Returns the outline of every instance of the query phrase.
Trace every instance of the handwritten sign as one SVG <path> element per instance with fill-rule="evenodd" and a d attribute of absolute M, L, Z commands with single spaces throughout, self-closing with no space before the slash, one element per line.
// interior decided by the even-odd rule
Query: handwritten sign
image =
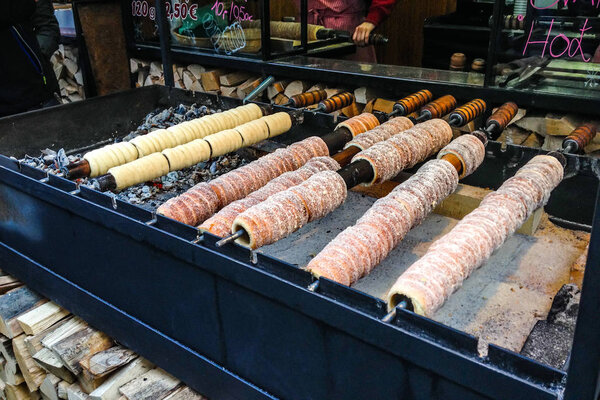
<path fill-rule="evenodd" d="M 562 33 L 554 35 L 553 30 L 555 19 L 553 18 L 550 22 L 547 35 L 545 39 L 536 41 L 530 39 L 534 29 L 535 23 L 531 24 L 529 35 L 522 54 L 525 55 L 530 45 L 543 45 L 541 57 L 548 55 L 553 58 L 557 58 L 565 56 L 572 58 L 581 58 L 582 62 L 591 62 L 591 57 L 586 57 L 583 51 L 582 45 L 583 37 L 586 32 L 592 28 L 588 25 L 589 19 L 585 20 L 583 26 L 579 31 L 580 37 L 571 38 Z M 575 4 L 576 0 L 557 0 L 547 5 L 541 6 L 536 4 L 536 0 L 529 0 L 532 7 L 538 10 L 543 10 L 555 7 L 562 1 L 565 8 L 571 2 Z M 600 0 L 592 0 L 592 6 L 600 7 Z M 525 18 L 522 15 L 518 15 L 519 22 Z"/>
<path fill-rule="evenodd" d="M 205 14 L 202 21 L 203 26 L 213 45 L 216 52 L 223 52 L 228 55 L 230 55 L 246 47 L 246 40 L 244 32 L 239 22 L 235 22 L 222 30 L 216 23 L 215 18 L 212 14 Z"/>
<path fill-rule="evenodd" d="M 245 11 L 245 6 L 239 6 L 232 1 L 230 4 L 229 9 L 227 9 L 224 3 L 220 0 L 216 0 L 211 10 L 214 11 L 215 15 L 225 19 L 228 17 L 236 21 L 252 21 L 252 15 L 251 15 Z M 248 0 L 243 0 L 246 2 Z"/>

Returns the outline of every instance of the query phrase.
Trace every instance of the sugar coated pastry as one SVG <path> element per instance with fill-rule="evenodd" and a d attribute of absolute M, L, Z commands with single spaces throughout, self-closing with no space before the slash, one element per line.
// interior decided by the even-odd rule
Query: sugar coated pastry
<path fill-rule="evenodd" d="M 307 223 L 323 217 L 335 209 L 344 202 L 347 195 L 347 190 L 345 182 L 337 172 L 331 171 L 324 171 L 313 175 L 308 179 L 300 184 L 272 195 L 266 200 L 251 207 L 237 216 L 232 224 L 232 233 L 242 229 L 246 232 L 237 242 L 252 249 L 258 248 L 277 241 L 285 237 L 299 229 Z"/>
<path fill-rule="evenodd" d="M 507 180 L 498 190 L 487 195 L 476 209 L 463 218 L 451 231 L 432 244 L 426 253 L 403 273 L 392 287 L 387 296 L 389 309 L 395 307 L 400 300 L 409 299 L 416 313 L 428 316 L 433 315 L 472 272 L 484 263 L 498 247 L 524 223 L 534 210 L 545 204 L 551 192 L 563 179 L 563 167 L 556 157 L 541 155 L 535 157 L 519 170 L 514 177 Z"/>
<path fill-rule="evenodd" d="M 397 134 L 382 142 L 377 143 L 359 153 L 354 157 L 352 161 L 365 160 L 371 164 L 374 173 L 372 181 L 365 184 L 370 185 L 383 182 L 391 179 L 407 168 L 411 168 L 418 163 L 423 161 L 441 149 L 452 140 L 452 130 L 446 121 L 439 119 L 432 119 L 407 130 Z"/>
<path fill-rule="evenodd" d="M 458 184 L 458 175 L 453 165 L 444 160 L 431 160 L 425 164 L 410 178 L 398 186 L 387 196 L 375 202 L 371 208 L 352 226 L 344 230 L 319 253 L 306 267 L 311 272 L 318 277 L 322 276 L 348 286 L 369 273 L 378 264 L 399 244 L 409 230 L 421 223 L 435 206 L 455 190 Z"/>
<path fill-rule="evenodd" d="M 263 187 L 251 193 L 247 197 L 235 201 L 226 206 L 213 216 L 202 223 L 199 227 L 200 231 L 207 231 L 215 235 L 223 237 L 231 233 L 232 226 L 233 222 L 238 215 L 249 208 L 266 200 L 273 195 L 303 182 L 315 174 L 327 170 L 336 171 L 341 167 L 333 158 L 326 156 L 312 158 L 302 167 L 294 171 L 287 172 L 272 180 Z"/>

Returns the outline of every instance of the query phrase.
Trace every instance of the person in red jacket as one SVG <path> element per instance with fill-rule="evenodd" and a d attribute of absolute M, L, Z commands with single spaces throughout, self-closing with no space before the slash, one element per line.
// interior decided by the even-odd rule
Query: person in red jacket
<path fill-rule="evenodd" d="M 369 5 L 367 0 L 308 0 L 308 23 L 322 25 L 328 28 L 353 32 L 352 39 L 358 47 L 355 54 L 344 58 L 358 61 L 376 63 L 376 58 L 374 46 L 368 44 L 369 37 L 371 33 L 386 17 L 390 15 L 396 0 L 371 0 Z M 299 7 L 299 1 L 297 3 Z"/>

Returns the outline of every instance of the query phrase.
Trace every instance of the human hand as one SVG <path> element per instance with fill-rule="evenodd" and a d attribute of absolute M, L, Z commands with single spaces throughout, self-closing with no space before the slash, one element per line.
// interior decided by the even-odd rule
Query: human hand
<path fill-rule="evenodd" d="M 375 29 L 375 25 L 373 23 L 365 21 L 356 27 L 354 32 L 352 38 L 355 44 L 359 46 L 367 46 L 368 44 L 370 33 Z"/>

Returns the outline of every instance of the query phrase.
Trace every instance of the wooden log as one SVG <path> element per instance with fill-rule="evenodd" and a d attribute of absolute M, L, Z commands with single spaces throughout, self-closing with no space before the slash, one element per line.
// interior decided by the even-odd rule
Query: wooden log
<path fill-rule="evenodd" d="M 77 84 L 81 86 L 85 85 L 84 84 L 82 73 L 82 72 L 83 71 L 79 70 L 74 74 L 74 78 Z"/>
<path fill-rule="evenodd" d="M 107 375 L 122 366 L 128 363 L 137 357 L 133 351 L 119 346 L 115 346 L 111 348 L 97 353 L 80 361 L 80 364 L 83 369 L 95 377 L 102 377 Z"/>
<path fill-rule="evenodd" d="M 164 398 L 164 400 L 207 400 L 205 397 L 192 390 L 192 389 L 186 386 L 185 387 L 181 387 L 177 389 L 171 394 Z"/>
<path fill-rule="evenodd" d="M 237 71 L 235 72 L 228 73 L 220 76 L 220 82 L 221 86 L 226 86 L 230 87 L 232 86 L 236 86 L 244 82 L 250 78 L 251 74 L 245 71 Z"/>
<path fill-rule="evenodd" d="M 30 393 L 27 387 L 24 383 L 19 385 L 12 385 L 7 383 L 5 388 L 5 392 L 7 400 L 30 400 Z"/>
<path fill-rule="evenodd" d="M 359 110 L 356 102 L 353 102 L 352 104 L 345 108 L 341 110 L 341 113 L 346 116 L 350 118 L 360 114 L 360 110 Z"/>
<path fill-rule="evenodd" d="M 58 385 L 61 379 L 56 376 L 52 374 L 47 374 L 44 380 L 40 386 L 40 393 L 50 400 L 59 400 L 58 393 Z"/>
<path fill-rule="evenodd" d="M 109 377 L 106 381 L 90 394 L 90 400 L 111 400 L 119 397 L 119 388 L 127 383 L 151 370 L 153 366 L 150 362 L 140 357 L 134 360 Z"/>
<path fill-rule="evenodd" d="M 79 67 L 76 62 L 66 57 L 63 61 L 63 65 L 66 67 L 67 73 L 70 77 L 74 76 L 75 74 L 79 69 Z"/>
<path fill-rule="evenodd" d="M 107 349 L 113 346 L 112 340 L 106 335 L 88 326 L 85 328 L 63 338 L 49 347 L 60 359 L 63 363 L 73 374 L 77 375 L 81 373 L 82 369 L 79 362 L 86 357 Z"/>
<path fill-rule="evenodd" d="M 354 90 L 355 101 L 360 104 L 366 104 L 370 101 L 376 97 L 375 95 L 372 91 L 365 87 L 361 87 Z"/>
<path fill-rule="evenodd" d="M 150 67 L 149 74 L 154 77 L 159 77 L 163 75 L 163 68 L 161 63 L 157 62 L 151 62 Z"/>
<path fill-rule="evenodd" d="M 288 98 L 305 92 L 309 85 L 305 82 L 300 80 L 296 80 L 291 82 L 286 86 L 284 93 Z"/>
<path fill-rule="evenodd" d="M 207 71 L 205 67 L 196 64 L 192 64 L 187 66 L 187 70 L 191 72 L 196 79 L 197 80 L 201 80 L 202 78 L 202 74 Z"/>
<path fill-rule="evenodd" d="M 238 98 L 237 91 L 237 87 L 233 86 L 234 87 L 230 87 L 222 86 L 220 91 L 222 96 L 230 97 L 234 98 Z"/>
<path fill-rule="evenodd" d="M 21 315 L 16 319 L 21 326 L 21 329 L 28 335 L 34 335 L 45 330 L 69 315 L 69 312 L 52 302 L 47 302 Z"/>
<path fill-rule="evenodd" d="M 17 337 L 13 338 L 12 343 L 14 354 L 28 389 L 33 392 L 38 390 L 46 375 L 45 371 L 35 362 L 27 350 L 24 341 L 26 335 L 20 335 Z"/>
<path fill-rule="evenodd" d="M 129 400 L 157 399 L 162 399 L 172 392 L 180 385 L 180 381 L 162 370 L 157 368 L 149 371 L 142 375 L 134 379 L 120 388 L 119 392 Z"/>
<path fill-rule="evenodd" d="M 368 113 L 372 113 L 373 109 L 373 105 L 374 105 L 376 99 L 372 99 L 372 100 L 368 102 L 365 106 L 363 110 L 363 112 Z"/>
<path fill-rule="evenodd" d="M 60 381 L 58 384 L 57 389 L 57 393 L 59 398 L 65 400 L 67 400 L 68 397 L 67 390 L 70 384 L 68 382 L 64 381 Z"/>
<path fill-rule="evenodd" d="M 254 78 L 254 77 L 247 80 L 237 88 L 237 94 L 240 99 L 242 99 L 245 97 L 257 87 L 259 86 L 263 79 L 259 78 Z"/>
<path fill-rule="evenodd" d="M 146 81 L 148 77 L 148 72 L 144 69 L 142 69 L 138 71 L 138 78 L 136 83 L 136 87 L 142 87 L 145 85 L 145 81 Z"/>
<path fill-rule="evenodd" d="M 78 50 L 76 47 L 67 45 L 68 46 L 64 46 L 64 50 L 63 51 L 65 60 L 66 59 L 68 59 L 77 62 L 78 58 Z"/>
<path fill-rule="evenodd" d="M 307 89 L 306 92 L 316 91 L 319 90 L 323 90 L 325 89 L 325 85 L 321 83 L 317 83 Z"/>
<path fill-rule="evenodd" d="M 140 65 L 139 61 L 137 59 L 133 58 L 131 58 L 130 61 L 130 72 L 133 74 L 137 73 L 139 71 Z"/>
<path fill-rule="evenodd" d="M 24 379 L 19 369 L 13 350 L 11 340 L 0 334 L 0 352 L 4 361 L 0 370 L 0 379 L 4 382 L 16 386 L 24 383 Z"/>
<path fill-rule="evenodd" d="M 66 368 L 64 364 L 54 352 L 47 348 L 43 348 L 35 353 L 33 357 L 34 361 L 45 370 L 50 373 L 58 377 L 62 380 L 72 383 L 75 381 L 75 378 L 71 372 Z"/>
<path fill-rule="evenodd" d="M 393 111 L 393 107 L 395 103 L 395 102 L 380 98 L 377 98 L 374 103 L 373 106 L 373 111 L 381 111 L 379 112 L 389 113 Z"/>
<path fill-rule="evenodd" d="M 37 294 L 25 287 L 21 287 L 9 291 L 4 295 L 0 297 L 0 332 L 8 338 L 12 338 L 22 333 L 22 329 L 16 319 L 21 315 L 46 301 Z"/>
<path fill-rule="evenodd" d="M 95 377 L 84 370 L 77 378 L 79 384 L 81 388 L 86 394 L 90 394 L 100 386 L 105 380 L 106 382 L 107 377 Z"/>
<path fill-rule="evenodd" d="M 287 84 L 287 82 L 283 81 L 278 81 L 270 85 L 267 89 L 267 95 L 270 100 L 272 100 L 278 95 L 283 93 Z"/>
<path fill-rule="evenodd" d="M 74 384 L 69 385 L 67 389 L 67 399 L 70 400 L 86 400 L 88 396 L 77 383 L 72 383 Z"/>
<path fill-rule="evenodd" d="M 289 98 L 282 93 L 280 93 L 274 98 L 273 103 L 277 105 L 284 105 L 288 103 L 289 102 Z"/>
<path fill-rule="evenodd" d="M 224 72 L 218 68 L 214 70 L 208 71 L 201 73 L 201 80 L 202 86 L 205 91 L 220 90 L 220 75 Z"/>
<path fill-rule="evenodd" d="M 65 67 L 63 64 L 57 64 L 53 66 L 53 68 L 56 78 L 59 79 L 63 78 L 65 75 L 66 68 Z"/>
<path fill-rule="evenodd" d="M 186 89 L 191 90 L 194 84 L 197 80 L 191 72 L 187 70 L 185 70 L 182 77 L 184 86 Z"/>
<path fill-rule="evenodd" d="M 63 323 L 54 330 L 41 339 L 42 346 L 51 349 L 56 344 L 63 339 L 69 336 L 86 328 L 87 325 L 84 321 L 77 317 L 72 317 L 63 322 Z"/>
<path fill-rule="evenodd" d="M 335 88 L 326 88 L 323 90 L 325 90 L 327 94 L 327 98 L 331 97 L 341 92 L 342 92 L 342 90 Z"/>
<path fill-rule="evenodd" d="M 40 332 L 34 335 L 27 336 L 25 339 L 25 343 L 30 354 L 35 354 L 39 351 L 44 347 L 41 342 L 46 336 L 55 331 L 60 327 L 74 318 L 68 317 L 63 319 L 55 324 Z"/>

